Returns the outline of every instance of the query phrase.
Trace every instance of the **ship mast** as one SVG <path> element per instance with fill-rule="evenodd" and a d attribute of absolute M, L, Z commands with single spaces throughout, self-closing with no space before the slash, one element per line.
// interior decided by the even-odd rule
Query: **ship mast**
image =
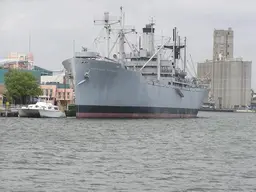
<path fill-rule="evenodd" d="M 185 36 L 184 43 L 184 73 L 186 70 L 186 38 Z"/>
<path fill-rule="evenodd" d="M 101 20 L 94 20 L 94 24 L 97 25 L 104 25 L 104 27 L 106 31 L 106 50 L 105 57 L 109 58 L 109 53 L 110 55 L 109 49 L 110 43 L 110 39 L 111 25 L 112 25 L 116 24 L 120 22 L 120 20 L 110 20 L 109 16 L 109 12 L 105 12 L 104 14 L 104 18 Z"/>
<path fill-rule="evenodd" d="M 108 50 L 108 55 L 109 57 L 114 48 L 118 43 L 119 47 L 119 51 L 118 52 L 119 56 L 118 61 L 124 66 L 125 61 L 126 57 L 125 52 L 125 48 L 124 46 L 126 42 L 132 50 L 132 46 L 129 43 L 127 37 L 126 39 L 126 34 L 135 32 L 135 31 L 134 27 L 125 27 L 124 23 L 124 17 L 125 15 L 123 11 L 123 7 L 120 7 L 120 10 L 121 14 L 119 20 L 117 22 L 111 23 L 114 24 L 119 23 L 121 28 L 112 28 L 111 31 L 117 30 L 118 32 L 118 37 L 117 37 L 115 42 L 110 50 L 109 52 Z M 115 54 L 113 55 L 114 59 L 117 59 Z"/>
<path fill-rule="evenodd" d="M 125 41 L 124 26 L 124 12 L 123 14 L 122 5 L 120 8 L 121 13 L 120 22 L 121 29 L 119 33 L 119 51 L 120 57 L 119 55 L 120 62 L 123 66 L 125 58 L 125 54 L 124 45 Z"/>
<path fill-rule="evenodd" d="M 173 65 L 172 74 L 175 75 L 176 61 L 176 33 L 177 35 L 176 30 L 176 26 L 173 30 Z"/>
<path fill-rule="evenodd" d="M 107 45 L 106 50 L 106 57 L 109 57 L 109 46 L 110 32 L 110 25 L 108 24 L 109 20 L 109 13 L 104 13 L 105 19 L 104 18 L 106 25 L 105 23 L 106 33 L 106 43 L 107 41 L 106 47 Z"/>

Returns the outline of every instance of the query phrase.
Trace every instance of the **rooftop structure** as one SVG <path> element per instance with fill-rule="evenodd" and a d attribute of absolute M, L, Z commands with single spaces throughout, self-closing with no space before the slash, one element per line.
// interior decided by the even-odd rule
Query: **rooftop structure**
<path fill-rule="evenodd" d="M 35 65 L 33 68 L 33 70 L 38 71 L 40 71 L 42 77 L 43 76 L 52 76 L 53 75 L 53 71 L 48 70 Z"/>
<path fill-rule="evenodd" d="M 227 29 L 229 30 L 214 30 L 213 39 L 213 60 L 218 60 L 222 58 L 220 57 L 227 59 L 233 58 L 234 40 L 234 33 L 232 29 L 230 28 Z"/>

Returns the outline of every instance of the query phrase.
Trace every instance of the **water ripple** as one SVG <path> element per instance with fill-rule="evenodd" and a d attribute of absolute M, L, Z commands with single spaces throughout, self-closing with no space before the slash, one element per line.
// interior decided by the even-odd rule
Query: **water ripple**
<path fill-rule="evenodd" d="M 215 113 L 200 113 L 201 118 L 174 120 L 111 120 L 43 119 L 1 118 L 0 141 L 0 191 L 104 191 L 155 191 L 200 192 L 205 191 L 209 192 L 224 191 L 256 191 L 256 131 L 255 127 L 256 123 L 255 114 Z"/>

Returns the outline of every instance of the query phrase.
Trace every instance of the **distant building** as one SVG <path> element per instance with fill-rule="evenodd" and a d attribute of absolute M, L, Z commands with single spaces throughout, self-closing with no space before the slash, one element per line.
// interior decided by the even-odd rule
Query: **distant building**
<path fill-rule="evenodd" d="M 3 69 L 28 69 L 28 65 L 29 65 L 27 61 L 13 60 L 8 60 L 10 61 L 5 61 L 5 62 L 2 66 Z"/>
<path fill-rule="evenodd" d="M 50 75 L 41 76 L 41 84 L 44 84 L 51 83 L 51 82 L 63 84 L 64 82 L 64 74 L 62 75 L 52 75 L 48 76 Z"/>
<path fill-rule="evenodd" d="M 9 53 L 6 60 L 5 61 L 3 65 L 4 68 L 8 69 L 12 68 L 17 69 L 26 69 L 31 70 L 33 66 L 34 62 L 34 58 L 32 53 L 26 53 L 13 52 Z"/>
<path fill-rule="evenodd" d="M 44 94 L 38 97 L 42 100 L 49 101 L 54 104 L 55 104 L 54 102 L 56 101 L 58 105 L 64 105 L 73 104 L 74 99 L 73 88 L 72 90 L 68 84 L 52 83 L 45 83 L 47 84 L 43 84 L 40 86 Z"/>
<path fill-rule="evenodd" d="M 33 68 L 33 70 L 38 71 L 40 71 L 42 77 L 43 76 L 52 76 L 53 74 L 53 72 L 49 70 L 42 68 L 38 66 L 34 65 Z"/>
<path fill-rule="evenodd" d="M 32 53 L 26 53 L 12 52 L 10 53 L 9 53 L 6 59 L 0 60 L 0 66 L 5 69 L 24 69 L 29 70 L 40 71 L 42 76 L 48 75 L 49 76 L 53 75 L 53 72 L 49 70 L 42 68 L 38 66 L 34 65 L 34 58 Z"/>
<path fill-rule="evenodd" d="M 251 97 L 251 77 L 252 61 L 244 61 L 241 59 L 230 59 L 228 60 L 210 61 L 208 60 L 203 63 L 198 63 L 198 67 L 197 72 L 199 78 L 203 78 L 208 75 L 211 79 L 211 95 L 215 102 L 217 108 L 233 108 L 245 106 L 250 105 Z"/>
<path fill-rule="evenodd" d="M 29 53 L 23 53 L 15 52 L 12 52 L 8 53 L 7 59 L 14 60 L 21 60 L 31 62 L 33 63 L 34 62 L 34 58 L 32 53 L 31 52 Z"/>
<path fill-rule="evenodd" d="M 233 58 L 233 50 L 234 32 L 230 27 L 228 30 L 214 30 L 213 39 L 213 60 L 207 60 L 197 65 L 197 73 L 199 78 L 211 78 L 211 83 L 210 98 L 214 101 L 217 108 L 234 108 L 246 106 L 250 105 L 251 101 L 251 77 L 252 61 L 245 61 L 241 58 Z"/>

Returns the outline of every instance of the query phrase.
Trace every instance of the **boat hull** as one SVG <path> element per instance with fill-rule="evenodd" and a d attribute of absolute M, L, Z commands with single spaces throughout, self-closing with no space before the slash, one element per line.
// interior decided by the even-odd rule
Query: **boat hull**
<path fill-rule="evenodd" d="M 38 110 L 36 109 L 19 109 L 18 111 L 19 117 L 25 117 L 36 118 L 40 118 L 40 114 Z"/>
<path fill-rule="evenodd" d="M 66 117 L 65 113 L 61 111 L 57 111 L 43 110 L 39 110 L 40 116 L 42 118 L 64 118 Z"/>
<path fill-rule="evenodd" d="M 77 108 L 76 116 L 79 118 L 185 118 L 196 117 L 200 108 L 203 103 L 204 99 L 208 94 L 208 90 L 201 88 L 194 88 L 180 87 L 178 91 L 176 87 L 163 80 L 158 84 L 143 77 L 140 72 L 128 70 L 124 68 L 119 64 L 114 62 L 100 61 L 99 60 L 75 59 L 72 69 L 74 73 L 76 87 L 75 92 L 75 101 Z M 85 79 L 85 72 L 89 75 Z"/>

